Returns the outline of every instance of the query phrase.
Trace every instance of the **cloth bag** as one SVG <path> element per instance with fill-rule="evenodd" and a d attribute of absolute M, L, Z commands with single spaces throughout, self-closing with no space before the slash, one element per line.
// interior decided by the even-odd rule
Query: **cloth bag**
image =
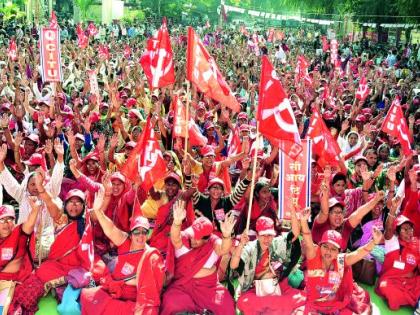
<path fill-rule="evenodd" d="M 352 266 L 353 275 L 355 280 L 368 285 L 373 285 L 375 282 L 376 268 L 376 264 L 374 260 L 364 259 L 363 259 L 358 262 Z"/>
<path fill-rule="evenodd" d="M 269 296 L 280 296 L 281 292 L 279 284 L 277 279 L 275 278 L 270 278 L 266 279 L 256 280 L 254 282 L 256 291 L 256 295 L 260 297 Z"/>

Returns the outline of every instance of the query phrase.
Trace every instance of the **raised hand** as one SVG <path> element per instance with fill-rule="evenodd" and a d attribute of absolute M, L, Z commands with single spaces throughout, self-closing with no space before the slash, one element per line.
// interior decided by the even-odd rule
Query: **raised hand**
<path fill-rule="evenodd" d="M 70 130 L 66 133 L 68 141 L 70 147 L 74 147 L 75 145 L 75 143 L 76 139 L 72 130 Z"/>
<path fill-rule="evenodd" d="M 347 118 L 346 121 L 345 119 L 342 123 L 341 130 L 343 132 L 347 130 L 348 130 L 349 126 L 350 126 L 349 121 Z"/>
<path fill-rule="evenodd" d="M 185 202 L 182 200 L 178 200 L 174 203 L 173 208 L 173 223 L 177 225 L 181 225 L 183 221 L 186 217 L 186 215 Z"/>
<path fill-rule="evenodd" d="M 55 137 L 54 144 L 54 149 L 57 155 L 60 156 L 64 156 L 64 147 L 60 140 L 61 139 L 57 137 L 56 139 Z"/>
<path fill-rule="evenodd" d="M 0 124 L 1 128 L 6 129 L 4 128 L 8 128 L 10 119 L 9 120 L 9 116 L 7 114 L 3 114 L 0 119 Z"/>
<path fill-rule="evenodd" d="M 402 202 L 402 198 L 399 196 L 394 197 L 391 201 L 391 204 L 390 213 L 395 213 L 398 208 L 401 204 Z"/>
<path fill-rule="evenodd" d="M 188 155 L 183 159 L 182 163 L 183 169 L 183 171 L 186 176 L 190 176 L 191 174 L 191 168 L 192 168 L 190 159 Z"/>
<path fill-rule="evenodd" d="M 297 213 L 297 215 L 298 219 L 302 221 L 306 221 L 307 222 L 311 216 L 311 209 L 312 208 L 308 207 L 306 208 L 301 212 Z"/>
<path fill-rule="evenodd" d="M 382 171 L 384 166 L 382 165 L 384 164 L 380 163 L 375 170 L 373 174 L 373 177 L 376 178 L 379 176 Z"/>
<path fill-rule="evenodd" d="M 43 186 L 45 178 L 45 172 L 40 168 L 38 168 L 35 173 L 35 184 L 38 191 L 43 190 Z"/>
<path fill-rule="evenodd" d="M 368 169 L 366 165 L 362 165 L 360 170 L 361 176 L 364 182 L 365 181 L 366 181 L 372 178 L 372 174 Z"/>
<path fill-rule="evenodd" d="M 375 195 L 375 200 L 378 202 L 384 199 L 385 195 L 385 192 L 383 191 L 378 191 Z"/>
<path fill-rule="evenodd" d="M 15 137 L 15 147 L 16 149 L 19 148 L 23 140 L 23 137 L 22 132 L 17 132 L 17 133 Z"/>
<path fill-rule="evenodd" d="M 35 196 L 28 196 L 28 201 L 30 206 L 33 211 L 37 212 L 41 209 L 42 205 L 41 201 Z"/>
<path fill-rule="evenodd" d="M 242 160 L 242 169 L 248 169 L 250 167 L 251 163 L 251 158 L 248 157 Z"/>
<path fill-rule="evenodd" d="M 7 144 L 3 143 L 0 148 L 0 163 L 4 163 L 5 160 L 7 156 Z"/>
<path fill-rule="evenodd" d="M 220 222 L 220 227 L 222 234 L 224 238 L 230 238 L 237 220 L 232 211 L 225 216 L 225 220 L 222 222 Z"/>
<path fill-rule="evenodd" d="M 105 190 L 106 195 L 107 194 L 112 192 L 112 188 L 111 175 L 109 172 L 107 172 L 103 175 L 102 180 L 102 184 Z"/>
<path fill-rule="evenodd" d="M 372 235 L 374 244 L 377 245 L 381 243 L 383 238 L 383 235 L 381 231 L 375 226 L 373 226 L 372 229 Z"/>
<path fill-rule="evenodd" d="M 105 149 L 105 135 L 103 134 L 102 133 L 99 137 L 97 144 L 97 146 L 96 146 L 99 152 L 103 152 Z"/>
<path fill-rule="evenodd" d="M 47 139 L 45 143 L 45 145 L 44 149 L 45 153 L 49 155 L 52 154 L 53 147 L 52 142 L 50 139 Z"/>
<path fill-rule="evenodd" d="M 387 175 L 388 179 L 392 182 L 395 182 L 396 180 L 396 168 L 395 166 L 391 166 L 388 170 Z"/>
<path fill-rule="evenodd" d="M 86 118 L 88 119 L 85 119 L 82 125 L 86 133 L 90 133 L 91 124 L 90 119 Z"/>
<path fill-rule="evenodd" d="M 326 165 L 324 169 L 324 181 L 327 183 L 331 182 L 330 181 L 330 180 L 332 173 L 331 167 L 330 165 Z"/>
<path fill-rule="evenodd" d="M 63 126 L 63 120 L 61 115 L 57 115 L 59 116 L 56 116 L 55 122 L 55 126 L 57 130 L 61 130 Z"/>
<path fill-rule="evenodd" d="M 246 231 L 244 231 L 241 235 L 240 242 L 240 246 L 245 246 L 249 241 L 249 237 Z"/>
<path fill-rule="evenodd" d="M 110 147 L 112 148 L 116 148 L 118 144 L 118 134 L 116 133 L 115 132 L 111 138 L 110 143 Z"/>

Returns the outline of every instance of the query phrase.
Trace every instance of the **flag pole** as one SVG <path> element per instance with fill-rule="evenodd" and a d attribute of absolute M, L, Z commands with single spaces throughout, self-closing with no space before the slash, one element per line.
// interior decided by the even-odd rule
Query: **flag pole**
<path fill-rule="evenodd" d="M 187 90 L 186 97 L 187 95 L 185 114 L 185 124 L 186 122 L 185 130 L 186 134 L 185 135 L 184 154 L 184 158 L 186 158 L 188 151 L 188 141 L 189 131 L 188 133 L 189 125 L 189 114 L 190 96 L 190 83 L 191 82 L 187 81 Z"/>
<path fill-rule="evenodd" d="M 257 121 L 256 132 L 256 140 L 255 138 L 256 143 L 256 147 L 253 158 L 252 163 L 252 174 L 250 191 L 250 195 L 249 199 L 248 208 L 247 218 L 245 231 L 248 234 L 250 223 L 251 213 L 253 201 L 255 182 L 256 168 L 258 151 L 259 149 L 259 137 L 260 139 L 259 130 L 259 125 Z"/>

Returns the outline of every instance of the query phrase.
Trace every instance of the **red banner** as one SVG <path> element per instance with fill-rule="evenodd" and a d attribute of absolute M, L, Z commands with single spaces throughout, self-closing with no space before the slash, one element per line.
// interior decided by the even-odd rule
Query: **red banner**
<path fill-rule="evenodd" d="M 295 160 L 291 158 L 283 152 L 279 151 L 279 218 L 282 219 L 290 220 L 290 213 L 293 208 L 298 212 L 310 206 L 311 186 L 311 140 L 302 140 L 302 150 Z"/>
<path fill-rule="evenodd" d="M 42 73 L 42 78 L 43 82 L 61 82 L 62 80 L 61 60 L 60 45 L 60 37 L 58 29 L 49 28 L 45 27 L 46 28 L 41 28 L 40 35 L 40 58 Z"/>

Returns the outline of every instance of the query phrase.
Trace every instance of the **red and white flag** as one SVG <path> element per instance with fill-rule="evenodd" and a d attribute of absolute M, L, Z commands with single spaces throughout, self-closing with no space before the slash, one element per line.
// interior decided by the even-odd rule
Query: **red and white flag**
<path fill-rule="evenodd" d="M 401 107 L 399 98 L 396 98 L 393 102 L 383 123 L 381 127 L 382 131 L 387 134 L 398 139 L 401 145 L 404 155 L 409 155 L 412 151 L 410 135 L 408 126 Z"/>
<path fill-rule="evenodd" d="M 367 84 L 367 82 L 366 77 L 362 77 L 362 78 L 359 83 L 359 84 L 355 97 L 360 100 L 363 101 L 367 98 L 370 93 L 370 90 Z"/>
<path fill-rule="evenodd" d="M 228 156 L 230 156 L 238 154 L 242 151 L 242 146 L 239 133 L 239 128 L 237 125 L 230 135 L 228 142 Z"/>
<path fill-rule="evenodd" d="M 141 64 L 149 83 L 150 89 L 160 88 L 174 83 L 175 79 L 173 59 L 173 55 L 171 47 L 170 39 L 166 23 L 166 19 L 163 19 L 161 27 L 155 36 L 147 40 L 147 48 L 140 59 Z"/>
<path fill-rule="evenodd" d="M 166 175 L 166 164 L 163 158 L 159 143 L 149 117 L 147 120 L 145 129 L 144 129 L 136 146 L 130 154 L 126 162 L 120 172 L 134 183 L 140 184 L 145 191 L 149 191 L 153 184 Z"/>
<path fill-rule="evenodd" d="M 89 36 L 93 36 L 92 37 L 96 36 L 99 32 L 97 28 L 93 22 L 89 22 L 87 29 L 88 31 Z"/>
<path fill-rule="evenodd" d="M 329 50 L 329 46 L 328 41 L 326 36 L 322 36 L 322 48 L 323 52 L 327 52 Z"/>
<path fill-rule="evenodd" d="M 52 10 L 51 13 L 51 15 L 49 23 L 49 27 L 53 29 L 57 29 L 59 27 L 58 24 L 57 18 L 54 10 Z"/>
<path fill-rule="evenodd" d="M 99 55 L 100 59 L 105 60 L 109 60 L 110 58 L 110 54 L 108 46 L 100 44 L 98 48 Z"/>
<path fill-rule="evenodd" d="M 214 60 L 208 52 L 205 47 L 192 28 L 193 27 L 189 27 L 188 32 L 187 66 L 187 79 L 193 83 L 198 89 L 209 97 L 230 108 L 237 113 L 240 109 L 240 105 L 234 96 L 229 86 L 225 81 Z"/>
<path fill-rule="evenodd" d="M 313 82 L 312 78 L 309 75 L 308 70 L 309 64 L 305 58 L 304 56 L 298 56 L 297 61 L 297 65 L 295 71 L 295 83 L 297 86 L 301 79 L 304 79 L 305 85 L 312 86 Z"/>
<path fill-rule="evenodd" d="M 336 141 L 320 115 L 317 109 L 313 107 L 313 112 L 310 121 L 307 136 L 312 139 L 312 149 L 313 155 L 317 156 L 318 158 L 317 162 L 319 166 L 324 167 L 327 165 L 340 166 L 340 157 L 341 151 Z"/>
<path fill-rule="evenodd" d="M 76 27 L 76 33 L 78 37 L 78 47 L 82 49 L 86 48 L 87 47 L 89 43 L 89 39 L 86 35 L 83 29 L 82 28 L 80 22 Z"/>
<path fill-rule="evenodd" d="M 331 50 L 331 54 L 330 59 L 331 57 L 331 62 L 335 67 L 335 63 L 338 57 L 338 41 L 336 39 L 332 39 L 330 45 Z"/>
<path fill-rule="evenodd" d="M 16 43 L 14 39 L 10 39 L 9 43 L 8 52 L 8 58 L 12 61 L 16 61 L 17 59 L 17 47 Z"/>
<path fill-rule="evenodd" d="M 259 94 L 259 102 L 257 116 L 260 132 L 274 144 L 278 146 L 284 152 L 292 158 L 296 157 L 302 151 L 301 141 L 298 129 L 291 105 L 287 96 L 276 73 L 267 56 L 262 56 L 261 74 Z"/>
<path fill-rule="evenodd" d="M 94 252 L 93 235 L 93 231 L 90 216 L 86 214 L 85 225 L 85 229 L 80 242 L 78 249 L 77 248 L 78 255 L 81 259 L 81 266 L 87 270 L 92 272 L 94 261 Z"/>
<path fill-rule="evenodd" d="M 126 46 L 125 44 L 124 51 L 123 53 L 125 58 L 128 59 L 131 57 L 131 49 L 129 45 L 127 44 Z"/>
<path fill-rule="evenodd" d="M 43 82 L 62 82 L 61 52 L 59 30 L 50 28 L 41 28 L 40 35 L 40 56 L 41 70 L 42 78 Z"/>

